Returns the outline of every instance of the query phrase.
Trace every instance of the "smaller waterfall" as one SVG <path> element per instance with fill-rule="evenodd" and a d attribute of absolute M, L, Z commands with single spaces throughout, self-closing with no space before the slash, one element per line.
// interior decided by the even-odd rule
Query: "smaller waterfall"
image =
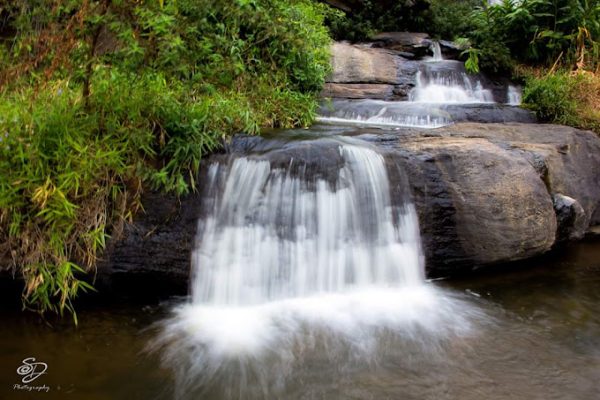
<path fill-rule="evenodd" d="M 430 47 L 431 50 L 433 54 L 433 56 L 427 59 L 427 61 L 436 62 L 442 61 L 444 60 L 440 44 L 438 41 L 432 41 Z"/>
<path fill-rule="evenodd" d="M 518 88 L 512 85 L 509 85 L 507 89 L 507 104 L 510 105 L 517 106 L 521 105 L 522 101 L 522 94 L 520 88 Z"/>
<path fill-rule="evenodd" d="M 473 79 L 465 72 L 458 69 L 446 69 L 432 70 L 426 65 L 416 74 L 416 85 L 409 95 L 409 100 L 413 102 L 430 103 L 493 103 L 494 99 L 491 91 L 483 88 L 483 86 L 479 80 Z M 456 64 L 462 68 L 462 64 Z"/>

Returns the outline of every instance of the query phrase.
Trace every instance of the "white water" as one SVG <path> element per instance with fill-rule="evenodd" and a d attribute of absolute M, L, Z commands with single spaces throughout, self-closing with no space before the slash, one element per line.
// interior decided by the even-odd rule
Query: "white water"
<path fill-rule="evenodd" d="M 432 57 L 427 60 L 429 61 L 436 62 L 444 60 L 440 44 L 438 41 L 433 41 L 430 47 L 433 54 L 433 56 Z"/>
<path fill-rule="evenodd" d="M 491 104 L 495 102 L 492 91 L 484 88 L 480 80 L 467 74 L 462 63 L 444 60 L 439 41 L 434 41 L 430 44 L 433 56 L 425 59 L 420 64 L 415 76 L 415 85 L 408 95 L 408 101 L 396 101 L 358 100 L 351 102 L 336 102 L 336 106 L 343 106 L 332 111 L 327 110 L 317 120 L 322 123 L 338 125 L 349 125 L 390 128 L 415 127 L 433 129 L 452 124 L 452 118 L 448 113 L 441 110 L 439 106 L 447 104 Z M 516 91 L 511 86 L 508 93 L 511 102 L 516 100 Z M 372 107 L 378 104 L 379 108 Z M 371 107 L 366 107 L 367 102 Z"/>
<path fill-rule="evenodd" d="M 205 224 L 197 247 L 192 254 L 195 273 L 192 289 L 193 302 L 197 304 L 244 306 L 322 293 L 335 293 L 358 287 L 362 288 L 370 285 L 395 286 L 402 284 L 419 284 L 422 280 L 422 258 L 419 246 L 419 233 L 414 209 L 408 204 L 404 210 L 396 210 L 392 205 L 387 174 L 382 156 L 370 149 L 351 145 L 339 147 L 346 164 L 340 169 L 337 187 L 321 179 L 311 183 L 292 176 L 285 170 L 271 168 L 269 162 L 238 158 L 228 167 L 226 184 Z M 214 164 L 211 173 L 216 175 L 223 166 Z"/>
<path fill-rule="evenodd" d="M 430 71 L 426 63 L 417 73 L 416 78 L 416 85 L 409 95 L 409 101 L 424 103 L 494 103 L 493 95 L 490 90 L 483 89 L 481 82 L 477 80 L 473 80 L 466 72 L 454 70 L 444 70 Z M 433 41 L 431 45 L 433 56 L 426 61 L 434 63 L 439 63 L 444 61 L 439 42 Z"/>
<path fill-rule="evenodd" d="M 221 391 L 226 397 L 249 398 L 249 379 L 265 391 L 277 390 L 310 351 L 325 351 L 326 358 L 343 366 L 343 347 L 351 349 L 352 358 L 361 358 L 370 363 L 380 350 L 379 337 L 384 332 L 418 343 L 428 352 L 440 340 L 468 334 L 471 328 L 471 318 L 478 313 L 461 300 L 447 296 L 425 283 L 423 261 L 416 210 L 408 198 L 392 200 L 390 183 L 384 157 L 366 145 L 346 140 L 338 145 L 342 163 L 335 181 L 323 179 L 318 169 L 310 174 L 311 164 L 294 165 L 293 157 L 288 168 L 274 168 L 267 160 L 236 156 L 226 164 L 213 164 L 209 169 L 206 215 L 199 228 L 196 247 L 193 253 L 191 301 L 175 310 L 174 316 L 164 323 L 161 334 L 151 346 L 163 350 L 163 361 L 176 371 L 178 398 L 221 382 Z"/>
<path fill-rule="evenodd" d="M 522 94 L 520 88 L 518 88 L 512 85 L 509 85 L 507 89 L 507 97 L 508 101 L 507 104 L 510 105 L 516 106 L 521 105 L 522 99 Z"/>
<path fill-rule="evenodd" d="M 483 88 L 481 82 L 477 80 L 473 82 L 466 72 L 452 71 L 442 71 L 430 72 L 426 75 L 422 71 L 418 71 L 416 77 L 416 85 L 409 95 L 409 101 L 424 103 L 461 103 L 465 104 L 478 103 L 493 103 L 494 99 L 491 91 Z"/>
<path fill-rule="evenodd" d="M 406 102 L 388 102 L 376 100 L 363 100 L 354 102 L 345 102 L 346 108 L 338 101 L 336 109 L 330 116 L 324 117 L 319 117 L 317 120 L 322 123 L 337 125 L 351 125 L 395 128 L 402 127 L 410 127 L 435 128 L 445 126 L 452 122 L 447 113 L 437 112 L 427 107 L 416 106 L 412 103 Z M 373 110 L 377 110 L 376 114 Z"/>

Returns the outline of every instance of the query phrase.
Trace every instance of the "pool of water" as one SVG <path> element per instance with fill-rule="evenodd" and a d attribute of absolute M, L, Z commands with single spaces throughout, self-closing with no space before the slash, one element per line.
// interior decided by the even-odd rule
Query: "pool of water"
<path fill-rule="evenodd" d="M 175 397 L 201 399 L 253 398 L 312 399 L 600 399 L 600 241 L 576 244 L 545 257 L 523 263 L 517 267 L 498 267 L 493 270 L 429 283 L 478 313 L 467 335 L 424 332 L 420 335 L 389 335 L 379 331 L 374 339 L 378 344 L 362 350 L 370 356 L 358 355 L 355 347 L 335 340 L 335 336 L 313 338 L 315 343 L 311 348 L 290 347 L 290 359 L 285 372 L 279 371 L 266 382 L 263 376 L 271 371 L 265 363 L 252 366 L 252 360 L 246 360 L 246 366 L 232 364 L 211 382 L 194 388 L 193 393 L 177 390 L 180 384 L 172 370 L 161 367 L 160 354 L 146 352 L 147 345 L 156 335 L 156 323 L 168 316 L 172 307 L 185 299 L 171 299 L 159 304 L 107 304 L 83 307 L 79 312 L 79 326 L 75 329 L 68 320 L 50 325 L 31 315 L 6 307 L 1 311 L 0 399 L 170 399 Z M 30 356 L 47 365 L 46 372 L 26 385 L 39 392 L 28 391 L 16 371 Z"/>

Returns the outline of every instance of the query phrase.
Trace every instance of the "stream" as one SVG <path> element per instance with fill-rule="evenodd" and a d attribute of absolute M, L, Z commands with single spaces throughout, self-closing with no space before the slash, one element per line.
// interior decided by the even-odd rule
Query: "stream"
<path fill-rule="evenodd" d="M 385 148 L 345 133 L 343 126 L 385 128 L 362 138 L 390 135 L 402 139 L 403 129 L 433 129 L 479 116 L 487 122 L 526 122 L 527 116 L 517 105 L 521 97 L 516 87 L 506 87 L 506 104 L 495 103 L 491 91 L 465 72 L 462 63 L 443 59 L 438 44 L 431 58 L 421 62 L 413 91 L 406 102 L 335 100 L 321 109 L 320 124 L 309 130 L 266 133 L 263 138 L 241 138 L 233 152 L 213 156 L 202 171 L 201 211 L 191 257 L 190 296 L 143 304 L 117 300 L 79 307 L 79 326 L 75 328 L 68 319 L 48 324 L 16 307 L 2 310 L 0 333 L 2 346 L 0 398 L 97 399 L 457 399 L 592 399 L 600 395 L 600 244 L 589 241 L 568 246 L 539 258 L 446 279 L 427 280 L 417 212 L 405 169 L 386 155 Z"/>
<path fill-rule="evenodd" d="M 501 267 L 467 277 L 431 282 L 434 286 L 458 298 L 487 316 L 467 337 L 429 342 L 425 348 L 413 338 L 397 338 L 378 357 L 377 362 L 366 363 L 358 358 L 341 369 L 317 351 L 309 356 L 288 384 L 271 393 L 269 398 L 294 399 L 432 399 L 449 398 L 474 399 L 593 399 L 600 393 L 600 257 L 600 245 L 596 242 L 582 242 L 535 260 L 527 261 L 516 267 Z M 145 352 L 146 344 L 157 334 L 151 327 L 169 315 L 172 307 L 186 299 L 173 299 L 159 304 L 119 304 L 85 307 L 79 311 L 80 326 L 75 329 L 68 319 L 49 328 L 34 315 L 24 314 L 17 309 L 3 309 L 0 336 L 2 345 L 0 398 L 95 399 L 170 399 L 175 391 L 175 379 L 170 370 L 161 368 L 158 355 Z M 21 381 L 15 370 L 27 356 L 49 364 L 47 373 L 30 385 L 49 386 L 49 392 L 40 394 L 14 390 L 13 385 Z M 218 385 L 189 398 L 215 399 L 231 398 L 233 394 Z M 250 382 L 242 398 L 263 398 L 262 390 Z"/>

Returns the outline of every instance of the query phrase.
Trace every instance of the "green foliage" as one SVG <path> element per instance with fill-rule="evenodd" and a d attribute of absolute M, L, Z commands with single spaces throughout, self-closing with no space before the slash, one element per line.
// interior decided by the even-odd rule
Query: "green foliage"
<path fill-rule="evenodd" d="M 469 17 L 474 9 L 481 4 L 481 0 L 429 0 L 430 6 L 424 17 L 427 23 L 423 25 L 423 29 L 431 35 L 439 39 L 454 40 L 460 37 L 464 37 L 471 31 L 471 22 Z"/>
<path fill-rule="evenodd" d="M 360 6 L 355 7 L 355 11 L 349 14 L 339 13 L 328 14 L 327 23 L 334 39 L 339 40 L 361 41 L 367 39 L 377 32 L 388 31 L 420 31 L 426 24 L 426 11 L 429 7 L 429 0 L 414 0 L 410 1 L 388 0 L 363 0 Z"/>
<path fill-rule="evenodd" d="M 575 124 L 573 119 L 577 111 L 577 104 L 574 99 L 573 94 L 574 87 L 568 74 L 564 73 L 557 73 L 538 78 L 528 78 L 524 93 L 524 101 L 530 108 L 534 110 L 538 118 L 543 121 L 564 124 Z"/>
<path fill-rule="evenodd" d="M 237 132 L 259 133 L 260 127 L 289 127 L 309 124 L 314 120 L 318 94 L 329 68 L 329 35 L 323 24 L 327 7 L 309 0 L 241 0 L 225 2 L 219 0 L 109 1 L 47 0 L 0 2 L 0 212 L 0 253 L 8 253 L 25 279 L 24 306 L 40 311 L 73 312 L 72 300 L 79 291 L 92 288 L 81 280 L 93 266 L 109 235 L 119 235 L 119 226 L 137 210 L 143 186 L 184 194 L 196 186 L 195 173 L 203 156 L 221 146 L 224 139 Z"/>
<path fill-rule="evenodd" d="M 600 2 L 595 0 L 505 0 L 502 4 L 490 6 L 486 2 L 474 11 L 471 17 L 472 28 L 468 35 L 474 47 L 478 49 L 482 69 L 500 72 L 509 70 L 514 62 L 526 63 L 549 66 L 556 62 L 561 62 L 563 66 L 570 68 L 585 68 L 593 70 L 600 66 Z"/>
<path fill-rule="evenodd" d="M 526 105 L 536 113 L 541 120 L 549 122 L 569 125 L 586 129 L 590 129 L 600 134 L 600 79 L 597 75 L 589 73 L 569 73 L 561 71 L 541 76 L 529 75 L 526 79 L 526 84 L 523 98 Z"/>

